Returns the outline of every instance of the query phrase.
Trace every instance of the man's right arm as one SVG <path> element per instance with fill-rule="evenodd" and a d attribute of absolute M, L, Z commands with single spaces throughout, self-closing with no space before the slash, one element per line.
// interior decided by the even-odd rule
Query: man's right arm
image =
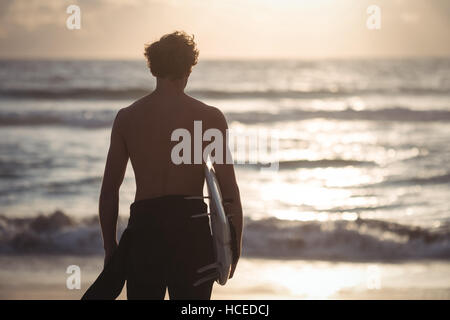
<path fill-rule="evenodd" d="M 124 120 L 120 118 L 122 113 L 120 110 L 114 122 L 111 134 L 111 140 L 104 173 L 99 201 L 99 215 L 103 238 L 105 253 L 105 265 L 117 247 L 116 233 L 119 205 L 119 190 L 123 181 L 129 156 L 121 129 L 121 124 Z"/>

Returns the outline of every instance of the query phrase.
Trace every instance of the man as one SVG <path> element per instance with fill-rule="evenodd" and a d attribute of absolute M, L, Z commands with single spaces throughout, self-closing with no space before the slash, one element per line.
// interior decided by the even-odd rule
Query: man
<path fill-rule="evenodd" d="M 198 53 L 194 39 L 183 32 L 174 32 L 145 47 L 145 53 L 151 73 L 157 78 L 156 90 L 118 112 L 113 125 L 109 150 L 101 190 L 99 210 L 105 253 L 105 268 L 96 283 L 89 289 L 84 298 L 115 298 L 120 292 L 125 277 L 127 281 L 127 294 L 129 299 L 163 299 L 167 287 L 171 299 L 210 299 L 213 280 L 194 286 L 195 281 L 204 276 L 196 271 L 203 266 L 214 262 L 208 218 L 192 218 L 192 215 L 201 214 L 207 209 L 204 201 L 191 198 L 202 196 L 204 181 L 204 161 L 176 164 L 171 159 L 172 148 L 177 144 L 170 138 L 175 129 L 184 128 L 194 136 L 194 121 L 201 121 L 203 130 L 216 128 L 226 137 L 227 124 L 222 112 L 187 95 L 184 91 L 193 66 L 197 63 Z M 231 226 L 234 245 L 233 262 L 230 279 L 233 275 L 240 254 L 242 234 L 242 210 L 233 165 L 224 160 L 214 165 L 223 196 L 230 203 L 224 208 L 231 217 Z M 132 162 L 136 183 L 135 201 L 131 206 L 129 226 L 122 236 L 119 247 L 116 240 L 116 229 L 118 213 L 119 189 L 124 177 L 128 159 Z M 222 153 L 226 155 L 226 144 Z"/>

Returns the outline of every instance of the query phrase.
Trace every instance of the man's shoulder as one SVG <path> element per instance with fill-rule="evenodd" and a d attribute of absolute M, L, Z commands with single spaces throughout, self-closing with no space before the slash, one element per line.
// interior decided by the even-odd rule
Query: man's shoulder
<path fill-rule="evenodd" d="M 130 107 L 132 106 L 127 106 L 129 107 L 124 107 L 118 110 L 117 114 L 116 115 L 115 121 L 120 123 L 125 122 L 127 117 L 130 112 Z"/>
<path fill-rule="evenodd" d="M 132 103 L 128 106 L 121 109 L 119 110 L 123 110 L 123 113 L 130 113 L 139 108 L 150 103 L 151 103 L 150 95 L 146 95 L 138 99 Z"/>
<path fill-rule="evenodd" d="M 195 108 L 203 114 L 208 118 L 212 120 L 219 120 L 224 119 L 224 115 L 220 109 L 214 106 L 209 105 L 201 101 L 189 96 L 189 98 L 191 102 L 193 107 Z"/>
<path fill-rule="evenodd" d="M 148 96 L 143 96 L 145 97 L 140 98 L 129 105 L 118 110 L 117 114 L 117 118 L 124 119 L 128 117 L 139 109 L 144 105 L 149 103 L 148 98 Z"/>
<path fill-rule="evenodd" d="M 127 106 L 119 109 L 117 112 L 114 120 L 118 125 L 123 126 L 128 122 L 131 116 L 139 106 L 141 103 L 140 99 Z"/>
<path fill-rule="evenodd" d="M 199 100 L 189 96 L 187 96 L 186 105 L 190 108 L 192 112 L 202 119 L 206 120 L 209 123 L 214 126 L 221 127 L 226 126 L 226 122 L 225 117 L 221 110 L 214 106 L 209 105 Z M 139 116 L 140 114 L 139 110 L 143 110 L 142 107 L 147 109 L 152 103 L 148 97 L 144 97 L 137 100 L 128 106 L 122 108 L 117 112 L 116 119 L 117 122 L 124 123 L 129 121 Z"/>

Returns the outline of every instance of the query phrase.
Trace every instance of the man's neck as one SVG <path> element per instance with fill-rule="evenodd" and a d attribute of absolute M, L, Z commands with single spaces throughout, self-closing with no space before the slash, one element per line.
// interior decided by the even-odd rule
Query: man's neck
<path fill-rule="evenodd" d="M 184 94 L 184 90 L 186 83 L 186 79 L 175 80 L 171 80 L 167 79 L 157 78 L 157 84 L 154 92 L 158 94 L 174 96 Z"/>

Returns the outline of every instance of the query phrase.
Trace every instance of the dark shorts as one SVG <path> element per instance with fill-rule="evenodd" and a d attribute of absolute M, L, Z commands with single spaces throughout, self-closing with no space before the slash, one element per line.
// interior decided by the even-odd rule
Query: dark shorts
<path fill-rule="evenodd" d="M 207 207 L 203 200 L 187 200 L 179 196 L 166 196 L 164 197 L 137 201 L 131 205 L 130 217 L 128 226 L 129 236 L 129 259 L 127 265 L 127 295 L 129 299 L 163 299 L 167 288 L 170 299 L 210 299 L 213 281 L 209 281 L 197 286 L 193 284 L 208 274 L 196 272 L 199 268 L 214 262 L 214 256 L 208 216 L 194 218 L 191 216 L 207 212 Z"/>
<path fill-rule="evenodd" d="M 95 299 L 115 299 L 121 293 L 125 280 L 127 284 L 127 299 L 164 299 L 167 288 L 170 299 L 210 299 L 213 284 L 213 280 L 206 281 L 198 285 L 194 285 L 198 280 L 210 276 L 213 271 L 198 273 L 198 269 L 215 261 L 208 216 L 192 217 L 207 212 L 207 207 L 203 200 L 186 199 L 182 196 L 166 196 L 162 197 L 142 200 L 132 203 L 128 226 L 123 233 L 117 249 L 99 276 L 86 292 L 82 299 L 90 300 Z"/>

